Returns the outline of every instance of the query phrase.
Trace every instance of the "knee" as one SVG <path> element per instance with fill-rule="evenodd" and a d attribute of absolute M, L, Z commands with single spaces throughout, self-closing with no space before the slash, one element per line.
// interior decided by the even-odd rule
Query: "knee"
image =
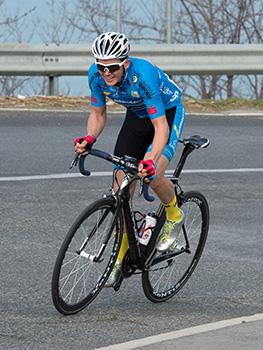
<path fill-rule="evenodd" d="M 157 189 L 161 184 L 163 180 L 163 176 L 159 176 L 157 175 L 155 179 L 152 181 L 151 181 L 149 185 L 152 190 L 155 191 L 155 189 Z"/>

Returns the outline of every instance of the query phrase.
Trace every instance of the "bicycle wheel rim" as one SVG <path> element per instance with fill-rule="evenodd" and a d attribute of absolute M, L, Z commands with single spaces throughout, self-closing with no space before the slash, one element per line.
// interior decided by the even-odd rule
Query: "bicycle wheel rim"
<path fill-rule="evenodd" d="M 184 230 L 181 230 L 177 239 L 178 246 L 183 249 L 183 253 L 180 254 L 180 249 L 178 250 L 179 254 L 170 259 L 163 261 L 153 266 L 147 271 L 143 271 L 142 278 L 143 289 L 147 298 L 154 302 L 158 302 L 165 301 L 177 293 L 185 284 L 193 272 L 201 256 L 207 237 L 209 222 L 209 210 L 206 200 L 203 195 L 197 192 L 187 192 L 179 198 L 180 207 L 184 211 L 186 218 L 184 226 Z"/>
<path fill-rule="evenodd" d="M 80 311 L 94 300 L 103 287 L 115 263 L 121 239 L 122 225 L 122 220 L 121 216 L 116 215 L 116 209 L 111 200 L 107 199 L 103 199 L 96 202 L 85 210 L 77 219 L 69 231 L 64 241 L 60 250 L 55 264 L 52 281 L 52 294 L 53 302 L 58 311 L 64 314 L 72 314 Z M 100 250 L 103 252 L 98 262 L 95 261 L 94 257 L 99 255 Z M 81 247 L 81 253 L 79 253 Z"/>

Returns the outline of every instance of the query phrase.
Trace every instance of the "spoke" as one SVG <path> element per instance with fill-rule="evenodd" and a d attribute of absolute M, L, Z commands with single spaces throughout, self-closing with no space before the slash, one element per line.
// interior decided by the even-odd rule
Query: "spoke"
<path fill-rule="evenodd" d="M 74 255 L 74 257 L 65 263 L 63 264 L 63 268 L 68 265 L 68 264 L 73 262 L 75 260 L 79 258 L 79 255 L 75 253 L 71 252 L 67 252 L 67 254 L 69 254 L 70 256 L 70 254 Z"/>
<path fill-rule="evenodd" d="M 66 278 L 66 280 L 63 285 L 60 289 L 61 293 L 62 292 L 64 288 L 67 283 L 67 282 L 72 274 L 74 273 L 74 269 L 75 269 L 79 262 L 79 260 L 77 260 L 74 266 L 73 267 L 73 268 L 70 273 L 61 279 L 59 280 L 61 281 Z"/>
<path fill-rule="evenodd" d="M 59 283 L 59 292 L 64 303 L 73 307 L 77 304 L 89 300 L 89 296 L 97 290 L 98 282 L 102 280 L 110 261 L 112 262 L 112 252 L 115 242 L 110 232 L 114 218 L 112 210 L 109 206 L 104 206 L 92 212 L 80 223 L 75 232 L 72 233 L 72 237 L 61 265 Z M 94 258 L 100 256 L 98 261 L 94 261 Z M 98 287 L 102 288 L 101 283 Z"/>
<path fill-rule="evenodd" d="M 78 303 L 83 292 L 84 290 L 84 297 L 87 295 L 86 290 L 86 278 L 88 277 L 85 277 L 85 272 L 83 275 L 83 286 L 80 292 L 79 296 L 77 300 Z M 85 271 L 88 272 L 88 269 Z"/>
<path fill-rule="evenodd" d="M 67 295 L 66 294 L 65 299 L 67 299 L 67 297 L 71 294 L 69 301 L 71 303 L 72 298 L 73 294 L 73 292 L 76 286 L 82 278 L 82 276 L 86 273 L 86 269 L 80 276 L 78 280 L 77 279 L 77 275 L 78 275 L 77 273 L 74 279 L 74 282 L 72 287 L 69 291 Z"/>
<path fill-rule="evenodd" d="M 77 273 L 76 273 L 74 278 L 73 287 L 69 293 L 68 296 L 70 294 L 69 302 L 70 304 L 72 299 L 73 293 L 73 291 L 75 287 L 76 283 L 75 283 L 77 278 L 78 272 L 77 270 Z M 78 259 L 78 264 L 79 266 L 80 262 Z M 67 299 L 67 296 L 66 297 Z"/>
<path fill-rule="evenodd" d="M 197 207 L 195 210 L 194 217 L 192 217 L 193 216 L 188 214 L 188 215 L 186 218 L 185 226 L 186 228 L 187 237 L 189 241 L 194 237 L 198 235 L 199 235 L 200 231 L 201 230 L 196 227 L 200 225 L 200 218 L 199 218 L 199 224 L 197 225 L 195 223 L 197 220 L 198 215 L 200 217 L 201 216 L 201 214 Z M 189 219 L 191 218 L 191 222 L 189 222 Z M 189 237 L 188 232 L 190 232 L 190 236 Z"/>
<path fill-rule="evenodd" d="M 159 280 L 158 278 L 155 284 L 154 283 L 153 289 L 157 290 L 157 286 L 160 285 L 162 279 L 164 275 L 166 270 L 163 270 L 160 277 L 159 276 Z"/>
<path fill-rule="evenodd" d="M 206 220 L 206 214 L 205 209 L 202 204 L 196 203 L 194 194 L 191 194 L 191 197 L 186 197 L 186 201 L 182 204 L 181 208 L 184 212 L 186 217 L 183 227 L 178 234 L 176 240 L 179 247 L 189 247 L 191 255 L 185 248 L 182 252 L 179 250 L 174 250 L 171 255 L 174 254 L 170 259 L 168 251 L 167 253 L 167 260 L 165 256 L 157 256 L 152 262 L 156 264 L 145 273 L 146 279 L 143 279 L 143 285 L 146 296 L 152 301 L 165 300 L 177 293 L 191 275 L 196 265 L 195 261 L 193 260 L 194 256 L 199 257 L 201 251 L 197 251 L 203 232 L 203 220 Z M 199 195 L 195 198 L 199 199 Z"/>
<path fill-rule="evenodd" d="M 90 265 L 93 262 L 89 261 L 85 264 L 84 265 L 82 264 L 81 266 L 74 270 L 74 269 L 78 262 L 79 263 L 81 259 L 82 258 L 80 258 L 73 268 L 67 275 L 60 279 L 60 281 L 62 281 L 66 278 L 69 277 L 75 273 L 82 269 L 86 266 Z M 86 259 L 85 261 L 87 261 Z"/>

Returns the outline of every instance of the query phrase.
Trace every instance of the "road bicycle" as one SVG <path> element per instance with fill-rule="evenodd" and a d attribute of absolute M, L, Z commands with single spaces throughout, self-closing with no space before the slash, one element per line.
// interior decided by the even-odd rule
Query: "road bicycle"
<path fill-rule="evenodd" d="M 209 224 L 209 208 L 206 198 L 200 193 L 196 191 L 184 192 L 179 183 L 181 173 L 188 155 L 195 149 L 204 148 L 209 145 L 209 140 L 196 135 L 179 141 L 185 145 L 173 175 L 169 177 L 174 185 L 179 205 L 185 214 L 185 220 L 176 240 L 177 244 L 174 249 L 159 253 L 156 248 L 157 241 L 166 217 L 166 212 L 164 207 L 161 203 L 156 211 L 157 221 L 147 247 L 143 246 L 139 243 L 138 235 L 145 220 L 145 213 L 133 207 L 130 191 L 130 187 L 135 180 L 140 183 L 141 192 L 147 201 L 153 201 L 154 197 L 148 193 L 148 187 L 138 176 L 138 160 L 126 156 L 121 158 L 106 152 L 95 149 L 91 149 L 88 154 L 109 161 L 115 165 L 114 175 L 118 171 L 123 171 L 125 175 L 117 191 L 112 189 L 109 194 L 91 204 L 81 213 L 73 224 L 65 238 L 59 251 L 54 267 L 52 279 L 52 297 L 54 305 L 59 312 L 66 315 L 77 313 L 89 305 L 98 295 L 102 290 L 115 264 L 121 244 L 124 224 L 126 228 L 129 248 L 124 257 L 121 266 L 122 272 L 114 287 L 115 291 L 119 291 L 122 281 L 136 273 L 141 273 L 143 291 L 146 297 L 154 303 L 163 302 L 171 298 L 184 286 L 196 267 L 203 251 L 208 234 Z M 86 156 L 76 156 L 72 164 L 79 164 L 80 172 L 85 175 L 90 175 L 84 164 Z"/>

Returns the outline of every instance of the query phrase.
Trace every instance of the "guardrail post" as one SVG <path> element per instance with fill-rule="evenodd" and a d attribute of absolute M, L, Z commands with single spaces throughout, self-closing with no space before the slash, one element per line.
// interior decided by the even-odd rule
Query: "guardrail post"
<path fill-rule="evenodd" d="M 121 14 L 122 2 L 121 0 L 117 0 L 116 3 L 116 32 L 121 32 L 121 26 L 122 28 L 121 21 Z"/>
<path fill-rule="evenodd" d="M 59 77 L 57 76 L 49 76 L 48 93 L 49 96 L 55 96 L 59 95 Z"/>
<path fill-rule="evenodd" d="M 166 21 L 167 29 L 167 44 L 171 44 L 172 42 L 172 21 L 173 17 L 172 12 L 173 11 L 172 0 L 167 0 L 167 7 L 166 11 L 167 15 Z"/>

